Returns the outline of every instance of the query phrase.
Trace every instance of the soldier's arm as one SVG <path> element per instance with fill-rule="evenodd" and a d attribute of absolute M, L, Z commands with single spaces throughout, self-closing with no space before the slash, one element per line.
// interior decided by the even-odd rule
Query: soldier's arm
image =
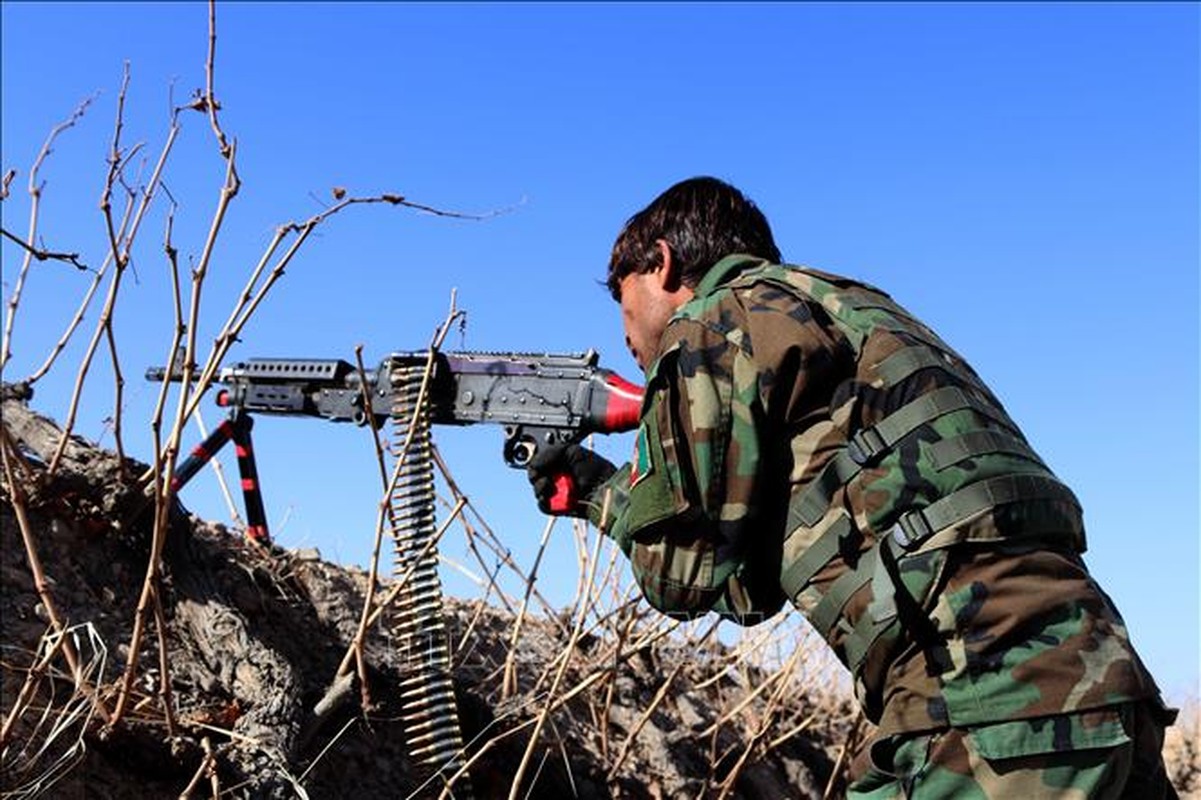
<path fill-rule="evenodd" d="M 592 516 L 629 556 L 636 579 L 650 603 L 666 613 L 689 616 L 713 610 L 749 625 L 777 611 L 782 601 L 777 586 L 747 585 L 743 580 L 752 556 L 766 531 L 755 522 L 760 444 L 756 423 L 762 415 L 751 352 L 731 337 L 699 321 L 674 320 L 663 340 L 669 344 L 648 373 L 648 395 L 632 461 L 618 470 L 598 495 Z"/>
<path fill-rule="evenodd" d="M 853 366 L 853 356 L 826 316 L 794 301 L 780 303 L 770 289 L 758 287 L 726 295 L 705 319 L 675 319 L 664 336 L 665 351 L 648 372 L 647 398 L 633 460 L 616 472 L 607 485 L 606 519 L 595 518 L 630 557 L 635 575 L 650 603 L 669 613 L 696 615 L 712 609 L 745 624 L 753 624 L 778 610 L 784 599 L 779 583 L 782 537 L 791 486 L 799 472 L 813 467 L 805 443 L 830 426 L 830 396 L 841 375 Z"/>

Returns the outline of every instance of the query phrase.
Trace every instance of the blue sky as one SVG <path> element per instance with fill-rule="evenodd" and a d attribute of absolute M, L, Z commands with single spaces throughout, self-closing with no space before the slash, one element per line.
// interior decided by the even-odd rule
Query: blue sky
<path fill-rule="evenodd" d="M 336 217 L 311 239 L 231 356 L 351 357 L 360 343 L 368 360 L 425 346 L 456 289 L 468 326 L 447 341 L 454 348 L 565 352 L 597 348 L 604 363 L 636 380 L 638 370 L 624 349 L 617 310 L 598 283 L 620 223 L 674 181 L 697 174 L 716 174 L 742 187 L 769 215 L 786 258 L 875 282 L 932 324 L 991 384 L 1041 453 L 1084 502 L 1090 540 L 1087 562 L 1122 610 L 1144 657 L 1173 699 L 1198 692 L 1198 6 L 1191 4 L 232 4 L 218 8 L 217 87 L 225 130 L 237 139 L 242 190 L 233 204 L 207 285 L 201 339 L 211 339 L 276 226 L 320 211 L 336 185 L 361 195 L 397 191 L 418 202 L 465 212 L 509 211 L 484 221 L 458 221 L 373 206 Z M 4 227 L 19 234 L 27 228 L 27 172 L 48 131 L 90 95 L 96 100 L 47 161 L 40 231 L 46 246 L 101 263 L 105 239 L 98 206 L 124 62 L 131 64 L 124 137 L 152 159 L 164 140 L 171 97 L 178 105 L 204 83 L 208 9 L 201 3 L 2 4 L 2 167 L 19 171 L 2 209 Z M 330 559 L 362 563 L 369 555 L 379 486 L 370 446 L 360 430 L 296 420 L 261 420 L 255 430 L 269 515 L 284 546 L 316 546 Z M 155 390 L 138 379 L 145 366 L 163 361 L 171 324 L 161 205 L 147 219 L 116 325 L 127 385 L 127 447 L 149 459 L 149 435 L 132 421 L 147 418 Z M 436 431 L 453 473 L 489 523 L 527 564 L 543 526 L 522 473 L 503 467 L 497 429 Z M 184 259 L 198 257 L 223 175 L 207 121 L 191 115 L 164 179 L 177 201 L 174 241 Z M 21 302 L 8 380 L 38 366 L 71 314 L 87 277 L 59 263 L 35 265 Z M 98 438 L 112 409 L 111 381 L 103 358 L 89 382 L 79 430 Z M 545 593 L 565 605 L 575 576 L 574 546 L 563 529 L 542 577 Z M 85 336 L 37 389 L 36 406 L 61 415 Z M 187 488 L 184 502 L 206 517 L 227 518 L 209 475 Z M 8 298 L 21 253 L 3 244 L 4 292 Z M 598 447 L 622 461 L 633 443 L 613 436 Z M 471 592 L 470 584 L 448 572 L 451 591 Z"/>

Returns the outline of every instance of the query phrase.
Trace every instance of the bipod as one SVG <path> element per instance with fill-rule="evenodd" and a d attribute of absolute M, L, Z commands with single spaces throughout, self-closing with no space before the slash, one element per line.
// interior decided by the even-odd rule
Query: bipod
<path fill-rule="evenodd" d="M 234 441 L 247 518 L 246 537 L 252 542 L 269 550 L 271 544 L 265 511 L 258 479 L 251 436 L 253 418 L 243 410 L 236 408 L 211 434 L 192 450 L 191 454 L 177 467 L 171 483 L 173 492 L 177 493 L 185 485 L 230 441 Z"/>

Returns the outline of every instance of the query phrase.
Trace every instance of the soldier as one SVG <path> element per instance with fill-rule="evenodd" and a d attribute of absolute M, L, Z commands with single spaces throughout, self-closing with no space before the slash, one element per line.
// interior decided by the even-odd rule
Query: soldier
<path fill-rule="evenodd" d="M 646 376 L 646 394 L 633 459 L 620 468 L 579 445 L 549 450 L 532 463 L 529 476 L 544 512 L 558 476 L 569 475 L 580 503 L 568 513 L 590 519 L 625 552 L 647 601 L 665 613 L 690 617 L 714 611 L 745 626 L 766 619 L 789 601 L 803 613 L 853 675 L 857 699 L 878 730 L 852 764 L 850 796 L 860 798 L 919 797 L 1175 797 L 1160 756 L 1164 728 L 1174 717 L 1128 639 L 1121 617 L 1080 559 L 1085 543 L 1081 511 L 1072 491 L 1056 479 L 972 368 L 931 330 L 884 293 L 861 282 L 782 262 L 766 218 L 738 189 L 712 178 L 694 178 L 671 187 L 628 221 L 613 246 L 607 285 L 621 308 L 627 343 Z"/>

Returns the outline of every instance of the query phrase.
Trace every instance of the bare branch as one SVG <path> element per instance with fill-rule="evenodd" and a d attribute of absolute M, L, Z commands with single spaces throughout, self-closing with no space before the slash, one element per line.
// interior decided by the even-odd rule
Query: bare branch
<path fill-rule="evenodd" d="M 65 627 L 49 589 L 49 585 L 41 561 L 26 510 L 27 505 L 25 492 L 15 472 L 15 464 L 23 460 L 12 441 L 6 424 L 0 422 L 0 458 L 12 508 L 18 522 L 29 568 L 34 580 L 35 589 L 55 633 L 60 636 L 64 634 Z M 77 684 L 82 680 L 81 665 L 79 657 L 72 643 L 66 640 L 63 645 L 63 653 L 70 667 L 72 675 Z"/>
<path fill-rule="evenodd" d="M 209 0 L 209 40 L 208 55 L 206 63 L 206 88 L 204 98 L 205 109 L 208 114 L 211 126 L 219 144 L 221 155 L 232 163 L 232 146 L 227 140 L 217 118 L 217 111 L 221 108 L 214 94 L 215 74 L 216 22 L 216 0 Z"/>
<path fill-rule="evenodd" d="M 126 259 L 122 259 L 115 246 L 111 246 L 110 250 L 115 266 L 104 307 L 90 343 L 80 365 L 70 403 L 67 410 L 59 445 L 50 461 L 48 473 L 52 475 L 56 470 L 65 450 L 68 439 L 73 429 L 85 380 L 96 350 L 102 337 L 107 337 L 111 343 L 111 318 L 115 304 Z M 110 158 L 110 169 L 106 179 L 101 208 L 104 212 L 110 235 L 110 246 L 115 244 L 115 236 L 107 204 L 120 160 L 116 155 L 119 151 L 120 133 L 123 127 L 124 101 L 130 78 L 128 61 L 124 67 L 122 82 L 118 97 L 116 118 L 114 126 L 113 154 Z M 118 401 L 120 397 L 120 382 L 118 373 Z M 114 351 L 114 367 L 116 368 L 115 349 Z M 120 439 L 118 434 L 117 441 L 119 446 Z"/>
<path fill-rule="evenodd" d="M 131 219 L 128 215 L 120 222 L 118 239 L 124 241 L 124 249 L 126 253 L 130 251 L 145 214 L 161 180 L 161 175 L 180 129 L 177 114 L 173 112 L 165 142 L 148 185 L 142 195 L 141 202 L 135 215 Z M 95 273 L 93 280 L 83 297 L 76 313 L 57 343 L 49 354 L 41 367 L 26 380 L 30 383 L 35 382 L 47 373 L 79 325 L 103 276 L 114 257 L 111 247 L 104 263 L 99 271 Z"/>
<path fill-rule="evenodd" d="M 523 776 L 527 770 L 541 732 L 552 709 L 552 703 L 548 702 L 539 716 L 522 759 L 513 778 L 508 800 L 517 800 Z M 565 648 L 560 667 L 548 691 L 548 698 L 554 698 L 564 675 L 569 661 L 568 654 L 574 650 L 582 630 L 589 606 L 587 602 L 579 602 L 576 619 L 571 636 Z M 605 538 L 598 530 L 596 547 L 591 560 L 591 570 L 588 575 L 584 596 L 590 596 L 596 569 L 600 559 L 600 550 Z"/>
<path fill-rule="evenodd" d="M 38 173 L 42 164 L 52 151 L 52 146 L 57 137 L 64 131 L 73 127 L 83 115 L 94 98 L 87 98 L 75 110 L 69 118 L 52 129 L 44 143 L 30 170 L 28 189 L 31 198 L 30 211 L 27 235 L 23 243 L 26 251 L 13 291 L 8 302 L 3 337 L 0 343 L 0 370 L 6 365 L 11 356 L 11 339 L 14 322 L 24 284 L 33 258 L 38 251 L 34 246 L 37 236 L 37 229 L 42 187 L 38 182 Z M 4 179 L 4 195 L 7 196 L 8 186 L 15 174 L 11 169 Z"/>
<path fill-rule="evenodd" d="M 172 499 L 171 478 L 183 428 L 190 414 L 184 412 L 188 402 L 194 358 L 201 292 L 208 264 L 228 206 L 239 188 L 234 165 L 236 147 L 225 145 L 222 135 L 222 154 L 226 161 L 226 177 L 198 268 L 193 274 L 191 303 L 187 326 L 184 366 L 185 373 L 179 396 L 179 401 L 165 458 L 157 451 L 155 458 L 155 521 L 152 538 L 151 553 L 135 617 L 128 658 L 114 713 L 114 720 L 119 720 L 127 704 L 136 674 L 142 640 L 150 604 L 157 592 L 161 556 L 167 535 L 168 512 Z M 126 240 L 123 254 L 126 263 L 141 216 L 154 193 L 167 153 L 178 131 L 177 116 L 173 113 L 169 139 L 154 173 L 132 231 Z M 212 71 L 212 53 L 215 40 L 215 4 L 210 3 L 210 55 L 208 69 L 209 95 L 211 101 Z M 109 300 L 115 300 L 115 289 L 123 264 L 119 262 Z M 211 118 L 216 125 L 214 112 Z"/>
<path fill-rule="evenodd" d="M 55 260 L 68 263 L 82 271 L 87 271 L 91 269 L 79 260 L 79 253 L 58 252 L 35 248 L 17 236 L 6 229 L 0 228 L 0 234 L 25 250 L 37 261 Z"/>
<path fill-rule="evenodd" d="M 516 664 L 517 646 L 537 578 L 539 567 L 548 545 L 550 536 L 557 518 L 549 515 L 539 543 L 538 549 L 526 583 L 526 588 L 520 607 L 513 625 L 509 643 L 509 648 L 504 667 L 501 694 L 502 699 L 507 699 L 515 693 L 517 687 Z"/>

